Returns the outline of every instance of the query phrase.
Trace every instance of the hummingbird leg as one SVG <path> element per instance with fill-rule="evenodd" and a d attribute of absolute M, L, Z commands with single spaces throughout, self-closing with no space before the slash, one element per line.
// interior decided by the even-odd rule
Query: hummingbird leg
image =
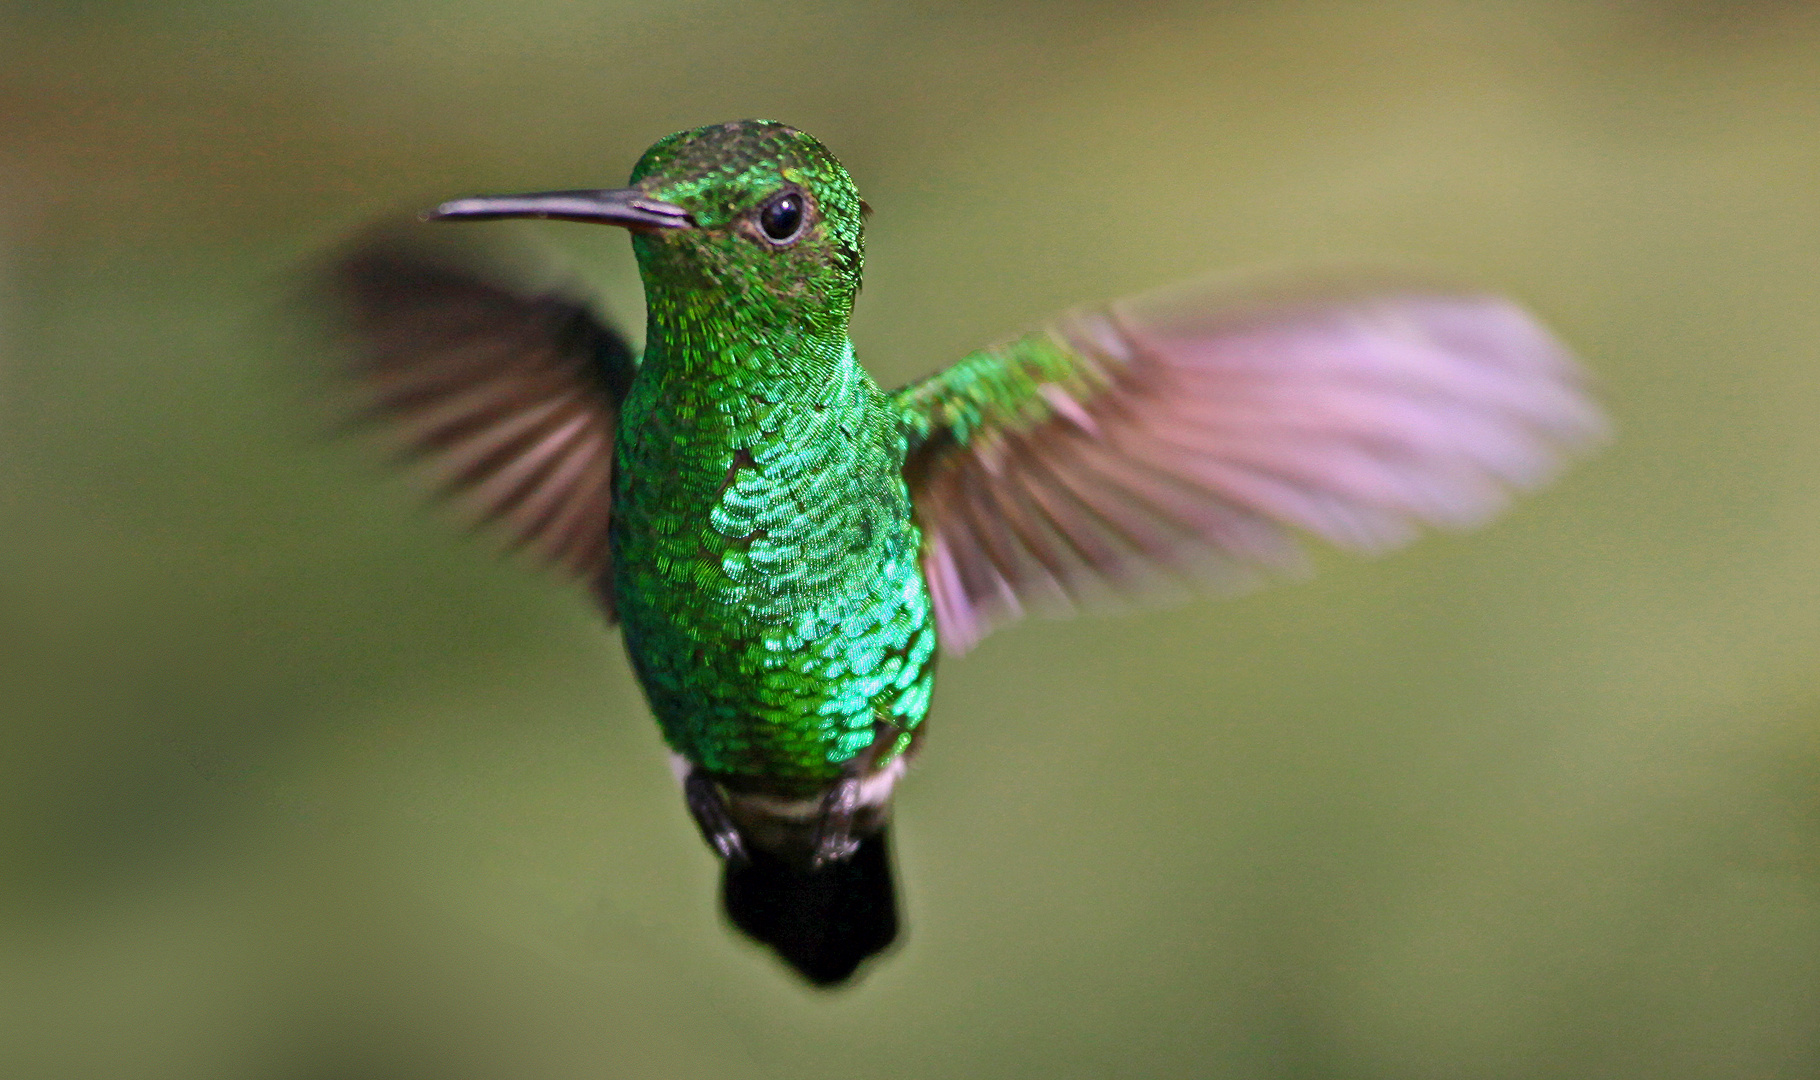
<path fill-rule="evenodd" d="M 706 843 L 726 862 L 737 865 L 744 865 L 749 859 L 744 838 L 732 817 L 724 795 L 717 784 L 701 769 L 691 768 L 683 782 L 686 804 Z"/>
<path fill-rule="evenodd" d="M 818 868 L 850 858 L 859 849 L 859 842 L 852 836 L 855 817 L 860 807 L 861 775 L 848 775 L 836 783 L 823 797 L 813 849 L 813 866 Z"/>
<path fill-rule="evenodd" d="M 893 721 L 881 716 L 874 724 L 874 739 L 867 751 L 853 761 L 847 774 L 824 795 L 819 814 L 813 849 L 813 865 L 818 868 L 851 858 L 859 849 L 861 842 L 854 835 L 856 821 L 865 807 L 864 781 L 878 769 L 881 758 L 895 749 L 903 728 Z"/>

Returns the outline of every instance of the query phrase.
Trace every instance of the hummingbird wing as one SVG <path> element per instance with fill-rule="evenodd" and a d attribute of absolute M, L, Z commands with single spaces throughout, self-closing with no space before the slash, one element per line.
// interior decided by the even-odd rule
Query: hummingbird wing
<path fill-rule="evenodd" d="M 328 276 L 354 343 L 356 384 L 365 391 L 370 414 L 400 430 L 412 453 L 431 462 L 443 489 L 460 500 L 478 523 L 498 522 L 514 543 L 589 581 L 612 616 L 608 546 L 614 433 L 619 407 L 637 363 L 625 340 L 577 300 L 523 290 L 500 282 L 472 260 L 384 239 L 358 245 L 335 262 Z"/>
<path fill-rule="evenodd" d="M 922 559 L 944 648 L 961 652 L 1035 602 L 1070 608 L 1097 594 L 1126 592 L 1155 578 L 1192 576 L 1235 587 L 1306 565 L 1293 531 L 1304 530 L 1344 549 L 1375 554 L 1409 542 L 1424 525 L 1457 530 L 1477 526 L 1504 508 L 1511 492 L 1540 486 L 1569 455 L 1601 440 L 1606 424 L 1567 351 L 1524 311 L 1499 297 L 1435 289 L 1223 291 L 1202 286 L 1069 313 L 1044 329 L 971 355 L 945 371 L 895 392 L 912 439 L 906 471 L 923 535 Z"/>

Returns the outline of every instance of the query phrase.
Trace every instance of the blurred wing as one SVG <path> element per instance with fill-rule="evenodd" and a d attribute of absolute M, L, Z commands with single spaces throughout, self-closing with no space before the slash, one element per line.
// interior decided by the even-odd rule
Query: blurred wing
<path fill-rule="evenodd" d="M 1600 441 L 1606 425 L 1565 349 L 1521 309 L 1498 297 L 1430 291 L 1234 299 L 1204 289 L 1073 312 L 1049 328 L 968 357 L 944 372 L 896 391 L 914 447 L 906 471 L 924 535 L 922 558 L 944 647 L 961 652 L 1035 600 L 1074 605 L 1096 593 L 1126 591 L 1154 577 L 1185 572 L 1238 586 L 1303 564 L 1292 529 L 1306 530 L 1344 549 L 1379 553 L 1410 541 L 1424 525 L 1464 530 L 1502 511 L 1511 492 L 1541 486 L 1569 454 Z"/>
<path fill-rule="evenodd" d="M 459 498 L 479 522 L 499 522 L 512 539 L 595 586 L 611 612 L 607 570 L 614 428 L 621 401 L 636 364 L 621 336 L 597 320 L 584 304 L 554 296 L 528 294 L 494 282 L 481 270 L 407 246 L 382 242 L 359 246 L 333 264 L 328 283 L 346 314 L 356 356 L 355 375 L 375 415 L 400 431 L 415 454 L 431 462 L 444 489 Z"/>

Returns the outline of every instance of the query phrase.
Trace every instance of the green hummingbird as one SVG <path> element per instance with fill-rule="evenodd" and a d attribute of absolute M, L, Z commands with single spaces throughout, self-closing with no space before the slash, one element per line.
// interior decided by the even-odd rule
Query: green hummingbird
<path fill-rule="evenodd" d="M 861 281 L 867 208 L 844 166 L 815 138 L 780 123 L 750 119 L 670 134 L 645 151 L 624 188 L 460 198 L 421 215 L 436 222 L 539 217 L 627 228 L 646 294 L 647 332 L 642 357 L 582 300 L 528 289 L 398 243 L 367 242 L 342 255 L 334 270 L 373 403 L 478 511 L 587 584 L 622 634 L 698 828 L 722 863 L 722 904 L 730 920 L 817 985 L 839 984 L 898 935 L 898 912 L 887 840 L 892 794 L 924 730 L 938 652 L 955 656 L 1030 607 L 1070 607 L 1184 575 L 1237 585 L 1300 565 L 1299 530 L 1364 553 L 1397 547 L 1425 526 L 1476 526 L 1600 437 L 1604 423 L 1568 353 L 1524 311 L 1497 296 L 1440 288 L 1185 289 L 1075 312 L 895 391 L 882 390 L 857 359 L 847 328 Z"/>

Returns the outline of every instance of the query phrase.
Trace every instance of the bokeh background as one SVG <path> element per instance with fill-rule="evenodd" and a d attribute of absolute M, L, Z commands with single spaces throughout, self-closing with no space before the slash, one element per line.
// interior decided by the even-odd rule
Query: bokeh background
<path fill-rule="evenodd" d="M 23 1078 L 330 1080 L 507 1077 L 1767 1078 L 1820 1076 L 1820 12 L 1812 3 L 1687 0 L 906 4 L 578 0 L 325 0 L 312 4 L 43 0 L 0 8 L 0 1074 Z M 1375 564 L 1325 558 L 1317 580 L 1232 600 L 1016 628 L 945 668 L 926 751 L 899 801 L 908 940 L 850 992 L 810 992 L 717 921 L 713 865 L 690 826 L 618 644 L 572 590 L 459 535 L 365 441 L 334 438 L 325 358 L 290 304 L 302 266 L 378 212 L 466 192 L 616 185 L 645 144 L 674 129 L 753 115 L 810 129 L 845 159 L 875 210 L 856 340 L 883 381 L 902 382 L 1065 306 L 1225 267 L 1365 256 L 1440 266 L 1523 297 L 1589 360 L 1620 433 L 1610 449 L 1482 534 L 1436 538 Z M 489 230 L 549 249 L 635 328 L 641 301 L 623 234 L 551 224 Z"/>

